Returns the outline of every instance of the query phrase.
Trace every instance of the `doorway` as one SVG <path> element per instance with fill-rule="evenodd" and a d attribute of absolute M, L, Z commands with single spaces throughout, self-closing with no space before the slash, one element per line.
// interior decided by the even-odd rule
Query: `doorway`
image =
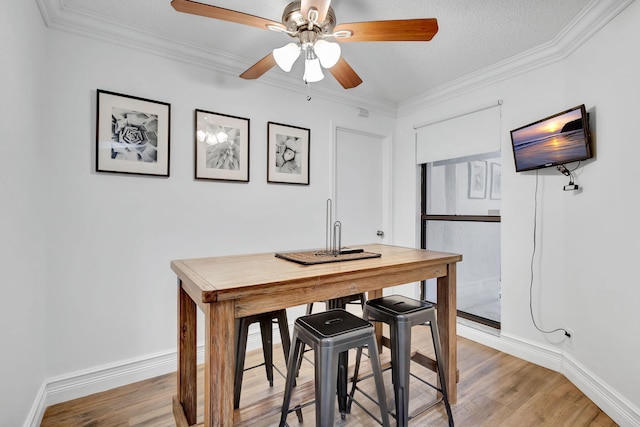
<path fill-rule="evenodd" d="M 334 177 L 333 196 L 335 213 L 334 218 L 342 223 L 342 245 L 354 245 L 372 243 L 384 243 L 389 241 L 390 205 L 390 138 L 350 129 L 337 127 L 335 131 L 334 162 Z"/>

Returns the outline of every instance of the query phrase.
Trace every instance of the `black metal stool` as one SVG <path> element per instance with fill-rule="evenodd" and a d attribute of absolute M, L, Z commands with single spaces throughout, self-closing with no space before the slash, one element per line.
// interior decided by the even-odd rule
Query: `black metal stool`
<path fill-rule="evenodd" d="M 270 312 L 258 314 L 236 319 L 235 350 L 236 359 L 234 389 L 234 410 L 239 407 L 243 379 L 248 333 L 250 325 L 256 323 L 260 323 L 260 328 L 262 340 L 262 346 L 266 375 L 271 388 L 273 385 L 273 348 L 272 344 L 273 336 L 273 332 L 272 325 L 275 320 L 279 328 L 285 361 L 289 359 L 289 353 L 291 345 L 286 310 L 283 309 Z M 302 414 L 300 408 L 296 411 L 299 421 L 302 421 Z M 247 369 L 252 369 L 261 366 L 260 364 Z"/>
<path fill-rule="evenodd" d="M 347 369 L 348 365 L 348 352 L 344 352 L 339 355 L 338 376 L 338 403 L 339 409 L 342 414 L 346 414 L 348 411 L 348 395 L 347 391 L 348 385 Z M 350 304 L 358 304 L 363 308 L 366 301 L 366 297 L 365 293 L 360 293 L 323 301 L 325 305 L 325 310 L 329 310 L 338 308 L 345 309 Z M 306 315 L 312 314 L 314 303 L 307 304 Z M 300 356 L 297 368 L 298 372 L 302 362 L 302 358 Z M 301 352 L 305 352 L 305 347 L 303 343 Z"/>
<path fill-rule="evenodd" d="M 373 326 L 367 321 L 350 313 L 343 309 L 335 309 L 319 313 L 303 316 L 296 320 L 293 333 L 293 346 L 288 361 L 287 376 L 281 416 L 280 427 L 286 426 L 286 420 L 291 399 L 291 395 L 297 373 L 298 359 L 302 357 L 302 348 L 305 343 L 314 350 L 315 366 L 315 399 L 316 427 L 328 427 L 333 426 L 337 385 L 338 361 L 338 355 L 354 348 L 360 348 L 367 346 L 371 355 L 371 362 L 381 414 L 381 425 L 389 427 L 389 418 L 386 403 L 386 398 L 378 354 L 378 350 Z"/>
<path fill-rule="evenodd" d="M 440 388 L 429 384 L 441 393 L 450 426 L 454 425 L 453 419 L 447 393 L 441 358 L 441 349 L 435 310 L 432 304 L 399 295 L 393 295 L 367 301 L 363 311 L 363 319 L 383 322 L 389 325 L 390 333 L 392 381 L 394 386 L 396 417 L 397 426 L 408 426 L 409 415 L 408 411 L 411 349 L 411 328 L 416 325 L 428 323 L 430 326 L 440 384 Z M 352 389 L 350 395 L 352 399 L 356 388 L 360 360 L 362 351 L 359 350 L 356 357 L 356 363 Z"/>

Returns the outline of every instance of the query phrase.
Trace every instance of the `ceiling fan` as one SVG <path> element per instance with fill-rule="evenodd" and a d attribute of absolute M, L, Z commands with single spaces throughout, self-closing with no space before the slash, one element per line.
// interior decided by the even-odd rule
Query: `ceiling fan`
<path fill-rule="evenodd" d="M 176 11 L 208 17 L 288 34 L 294 41 L 280 48 L 275 49 L 240 75 L 243 79 L 257 79 L 276 65 L 286 72 L 290 71 L 295 61 L 302 55 L 305 60 L 305 69 L 303 80 L 307 83 L 317 82 L 323 78 L 322 68 L 326 68 L 345 89 L 353 88 L 362 83 L 362 79 L 341 56 L 340 44 L 328 40 L 333 39 L 340 43 L 349 42 L 404 41 L 430 41 L 438 31 L 437 19 L 433 18 L 360 22 L 337 24 L 335 14 L 330 4 L 330 0 L 308 0 L 294 1 L 287 5 L 283 11 L 281 23 L 241 12 L 188 0 L 172 0 L 171 4 Z"/>

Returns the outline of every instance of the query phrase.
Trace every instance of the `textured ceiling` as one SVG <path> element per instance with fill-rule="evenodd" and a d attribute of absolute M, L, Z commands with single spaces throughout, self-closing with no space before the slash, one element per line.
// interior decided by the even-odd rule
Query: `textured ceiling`
<path fill-rule="evenodd" d="M 589 4 L 588 0 L 332 0 L 338 23 L 378 20 L 434 17 L 438 19 L 439 31 L 431 42 L 345 43 L 341 45 L 344 57 L 364 81 L 359 87 L 349 90 L 353 95 L 393 103 L 402 102 L 554 40 Z M 55 19 L 64 20 L 67 14 L 82 17 L 82 25 L 90 27 L 94 21 L 103 29 L 108 26 L 141 32 L 145 36 L 197 47 L 206 51 L 213 62 L 222 57 L 236 65 L 232 72 L 241 72 L 272 50 L 289 42 L 289 36 L 247 26 L 176 12 L 170 5 L 170 0 L 38 0 L 42 9 Z M 279 21 L 287 0 L 236 1 L 230 0 L 199 0 L 202 2 Z M 316 84 L 319 89 L 344 90 L 327 72 L 326 79 Z M 262 78 L 290 78 L 276 66 Z M 291 71 L 301 86 L 302 69 L 298 66 Z"/>

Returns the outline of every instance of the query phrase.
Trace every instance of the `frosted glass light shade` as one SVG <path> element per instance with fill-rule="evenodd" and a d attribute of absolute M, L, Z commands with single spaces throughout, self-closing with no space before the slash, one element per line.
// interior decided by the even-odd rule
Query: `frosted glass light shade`
<path fill-rule="evenodd" d="M 329 42 L 321 39 L 317 41 L 314 45 L 314 50 L 316 54 L 320 61 L 321 65 L 325 68 L 331 68 L 336 65 L 340 57 L 341 53 L 341 49 L 338 43 L 333 42 Z"/>
<path fill-rule="evenodd" d="M 273 50 L 273 55 L 275 60 L 277 64 L 283 71 L 288 72 L 290 71 L 293 65 L 299 56 L 301 48 L 295 43 L 290 43 L 282 47 Z"/>
<path fill-rule="evenodd" d="M 305 60 L 305 72 L 303 78 L 304 82 L 311 83 L 318 82 L 324 78 L 324 74 L 322 72 L 320 62 L 317 58 L 310 60 Z"/>

